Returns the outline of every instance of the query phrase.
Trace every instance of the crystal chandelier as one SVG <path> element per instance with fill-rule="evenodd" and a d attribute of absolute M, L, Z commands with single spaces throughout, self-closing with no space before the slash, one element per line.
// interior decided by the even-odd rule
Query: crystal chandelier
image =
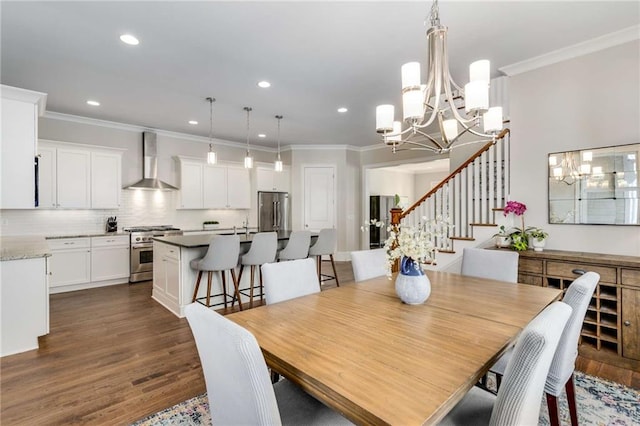
<path fill-rule="evenodd" d="M 246 143 L 247 141 L 246 155 L 244 159 L 244 167 L 248 169 L 254 168 L 253 167 L 253 158 L 250 154 L 250 146 L 249 142 L 250 128 L 250 113 L 253 109 L 250 107 L 244 107 L 245 112 L 246 110 L 247 120 L 247 136 Z"/>
<path fill-rule="evenodd" d="M 392 151 L 396 152 L 401 145 L 408 144 L 403 149 L 415 149 L 428 150 L 438 153 L 448 153 L 461 136 L 468 132 L 485 140 L 496 140 L 503 127 L 502 107 L 489 108 L 489 92 L 490 68 L 488 60 L 480 60 L 470 64 L 470 82 L 462 88 L 455 83 L 450 74 L 447 50 L 447 27 L 440 24 L 438 5 L 438 1 L 434 0 L 429 16 L 430 26 L 427 32 L 428 58 L 427 68 L 428 72 L 427 84 L 422 84 L 420 76 L 420 65 L 417 61 L 404 64 L 401 69 L 402 85 L 403 120 L 407 127 L 402 130 L 402 122 L 394 120 L 394 105 L 379 105 L 376 109 L 376 131 L 381 134 L 385 144 L 392 147 Z M 427 127 L 437 121 L 441 137 L 433 137 L 427 133 Z M 455 147 L 478 141 L 458 143 Z M 465 112 L 457 111 L 463 107 Z M 484 125 L 481 132 L 480 124 Z"/>
<path fill-rule="evenodd" d="M 212 97 L 207 97 L 206 99 L 210 104 L 210 117 L 209 140 L 209 150 L 207 154 L 207 164 L 217 164 L 217 157 L 216 153 L 213 149 L 213 110 L 212 106 L 216 99 Z"/>
<path fill-rule="evenodd" d="M 278 120 L 277 139 L 278 147 L 277 156 L 274 165 L 274 170 L 277 172 L 282 172 L 283 170 L 283 163 L 281 159 L 280 150 L 280 122 L 283 117 L 282 115 L 277 115 L 274 117 Z"/>

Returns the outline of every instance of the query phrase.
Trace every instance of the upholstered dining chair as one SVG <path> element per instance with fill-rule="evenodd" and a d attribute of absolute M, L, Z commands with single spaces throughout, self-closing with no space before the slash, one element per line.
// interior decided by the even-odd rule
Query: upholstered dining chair
<path fill-rule="evenodd" d="M 544 388 L 548 405 L 550 422 L 552 426 L 559 426 L 558 407 L 557 400 L 564 387 L 566 391 L 571 421 L 572 426 L 578 426 L 577 411 L 575 396 L 575 388 L 573 378 L 575 363 L 578 353 L 578 342 L 586 312 L 600 278 L 600 274 L 593 272 L 588 272 L 573 281 L 567 289 L 562 301 L 572 307 L 573 311 L 565 327 L 558 347 L 554 355 Z M 512 355 L 512 351 L 508 351 L 490 370 L 496 374 L 500 388 L 500 377 L 505 374 L 506 367 Z"/>
<path fill-rule="evenodd" d="M 517 252 L 513 251 L 492 250 L 473 248 L 464 248 L 463 250 L 461 274 L 481 278 L 485 278 L 508 282 L 517 283 L 518 279 L 518 260 L 519 256 Z"/>
<path fill-rule="evenodd" d="M 337 238 L 337 230 L 334 228 L 329 228 L 325 229 L 321 229 L 316 241 L 309 249 L 309 257 L 316 257 L 317 261 L 317 267 L 318 277 L 322 285 L 322 281 L 334 280 L 339 288 L 339 281 L 338 279 L 333 255 L 336 250 Z M 332 276 L 321 273 L 322 257 L 322 256 L 329 256 L 334 275 Z"/>
<path fill-rule="evenodd" d="M 267 304 L 272 304 L 298 297 L 320 292 L 320 283 L 316 272 L 314 259 L 306 258 L 284 262 L 264 264 L 261 269 L 263 279 L 265 298 Z"/>
<path fill-rule="evenodd" d="M 387 271 L 386 249 L 382 248 L 369 250 L 351 251 L 351 257 L 352 267 L 354 275 L 354 280 L 357 282 L 377 277 L 386 275 Z"/>
<path fill-rule="evenodd" d="M 573 308 L 562 302 L 554 302 L 533 319 L 524 329 L 520 335 L 506 369 L 502 385 L 496 395 L 474 386 L 469 392 L 446 416 L 440 425 L 496 425 L 501 426 L 524 425 L 537 425 L 545 382 L 552 360 L 565 325 L 571 314 Z"/>
<path fill-rule="evenodd" d="M 282 380 L 272 386 L 270 381 L 266 363 L 255 337 L 246 329 L 210 309 L 198 304 L 191 304 L 185 307 L 185 313 L 194 336 L 205 379 L 211 417 L 213 425 L 278 425 L 323 424 L 328 425 L 351 424 L 348 420 L 303 391 L 298 387 L 287 380 Z"/>
<path fill-rule="evenodd" d="M 224 307 L 227 308 L 227 299 L 226 276 L 227 271 L 230 271 L 234 287 L 233 297 L 238 297 L 239 307 L 242 311 L 242 305 L 239 299 L 239 292 L 238 283 L 235 273 L 235 268 L 238 261 L 240 246 L 239 235 L 216 235 L 211 240 L 206 253 L 204 257 L 191 260 L 190 267 L 198 272 L 193 295 L 192 302 L 204 303 L 200 301 L 205 299 L 207 308 L 211 306 L 211 297 L 222 296 L 223 298 Z M 211 294 L 212 284 L 212 272 L 221 272 L 222 293 L 214 295 Z M 198 293 L 203 271 L 208 272 L 207 289 L 206 296 L 198 297 Z"/>
<path fill-rule="evenodd" d="M 287 244 L 283 249 L 279 251 L 277 257 L 278 261 L 283 260 L 290 260 L 303 259 L 308 257 L 311 239 L 311 232 L 302 230 L 300 231 L 292 231 L 289 237 Z"/>

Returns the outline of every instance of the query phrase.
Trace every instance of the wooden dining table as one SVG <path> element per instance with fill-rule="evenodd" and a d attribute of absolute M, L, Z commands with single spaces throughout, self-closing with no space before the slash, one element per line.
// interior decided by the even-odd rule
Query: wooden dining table
<path fill-rule="evenodd" d="M 522 329 L 549 304 L 561 297 L 561 290 L 468 277 L 451 273 L 427 271 L 432 289 L 430 297 L 423 305 L 408 305 L 401 302 L 395 292 L 393 280 L 383 277 L 330 289 L 311 295 L 232 314 L 227 317 L 253 333 L 261 348 L 268 366 L 357 424 L 379 424 L 402 425 L 434 424 L 441 420 L 514 342 Z"/>

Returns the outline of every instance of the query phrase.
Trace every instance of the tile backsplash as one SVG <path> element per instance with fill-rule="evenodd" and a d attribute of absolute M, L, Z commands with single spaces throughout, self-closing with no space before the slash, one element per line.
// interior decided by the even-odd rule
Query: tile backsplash
<path fill-rule="evenodd" d="M 121 196 L 121 207 L 117 210 L 70 210 L 64 209 L 0 210 L 0 235 L 8 236 L 23 235 L 60 235 L 102 232 L 105 228 L 106 219 L 111 216 L 117 216 L 118 231 L 125 227 L 144 225 L 172 225 L 185 230 L 201 229 L 203 220 L 216 220 L 220 222 L 221 227 L 240 227 L 248 216 L 250 226 L 257 226 L 255 213 L 248 210 L 179 210 L 175 209 L 177 193 L 172 191 L 123 190 Z"/>

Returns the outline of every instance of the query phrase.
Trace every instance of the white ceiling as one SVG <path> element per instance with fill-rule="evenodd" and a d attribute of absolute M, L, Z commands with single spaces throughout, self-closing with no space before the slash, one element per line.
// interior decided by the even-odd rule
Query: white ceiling
<path fill-rule="evenodd" d="M 413 59 L 425 63 L 426 47 L 423 24 L 431 2 L 362 2 L 212 2 L 94 2 L 15 2 L 2 0 L 1 9 L 1 83 L 48 93 L 46 110 L 207 137 L 209 130 L 209 107 L 206 96 L 218 98 L 214 106 L 214 136 L 239 143 L 246 141 L 246 119 L 243 106 L 252 106 L 251 143 L 274 147 L 276 143 L 276 114 L 282 114 L 282 144 L 340 144 L 368 146 L 379 142 L 374 130 L 376 104 L 393 103 L 400 107 L 400 65 Z M 440 21 L 449 27 L 449 52 L 452 73 L 458 84 L 465 84 L 468 63 L 480 58 L 491 59 L 494 76 L 499 68 L 640 23 L 640 3 L 636 1 L 572 2 L 558 1 L 440 2 Z M 134 33 L 141 41 L 135 48 L 118 41 L 122 33 Z M 255 84 L 264 78 L 273 84 L 270 89 L 260 89 Z M 100 107 L 90 107 L 85 103 L 88 98 L 102 102 Z M 345 115 L 335 112 L 340 105 L 350 109 Z M 200 122 L 196 127 L 186 123 L 192 118 Z M 267 133 L 267 138 L 258 140 L 257 133 Z"/>

